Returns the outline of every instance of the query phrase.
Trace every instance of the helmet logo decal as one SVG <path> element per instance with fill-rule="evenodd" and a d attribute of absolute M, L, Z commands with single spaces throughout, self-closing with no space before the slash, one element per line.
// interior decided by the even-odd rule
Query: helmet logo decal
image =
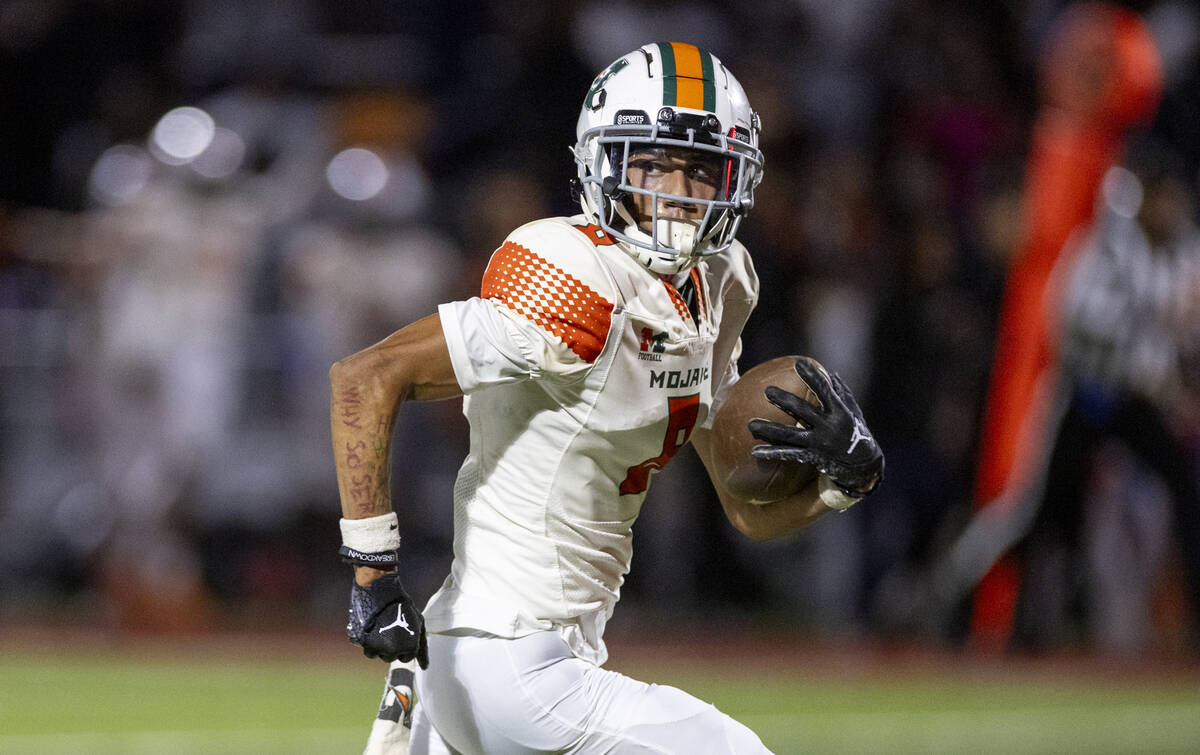
<path fill-rule="evenodd" d="M 657 43 L 662 61 L 663 81 L 663 105 L 681 107 L 712 112 L 716 110 L 716 97 L 712 58 L 708 52 L 686 43 Z"/>
<path fill-rule="evenodd" d="M 623 125 L 648 125 L 650 121 L 649 117 L 644 111 L 627 109 L 618 111 L 614 118 L 614 125 L 622 126 Z"/>
<path fill-rule="evenodd" d="M 585 106 L 592 110 L 596 110 L 603 106 L 604 102 L 603 88 L 608 79 L 620 71 L 628 65 L 628 59 L 622 58 L 614 63 L 597 77 L 589 90 L 585 100 Z"/>

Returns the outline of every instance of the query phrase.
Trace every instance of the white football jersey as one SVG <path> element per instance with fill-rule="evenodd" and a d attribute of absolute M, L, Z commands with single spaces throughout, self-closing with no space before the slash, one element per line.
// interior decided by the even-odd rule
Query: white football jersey
<path fill-rule="evenodd" d="M 708 426 L 715 392 L 736 379 L 741 331 L 756 302 L 759 284 L 747 252 L 740 244 L 668 282 L 646 270 L 583 216 L 539 220 L 515 230 L 489 260 L 480 297 L 441 305 L 439 313 L 470 426 L 470 450 L 456 480 L 454 559 L 450 575 L 424 611 L 429 632 L 480 631 L 507 638 L 556 628 L 578 656 L 601 664 L 607 655 L 601 637 L 631 562 L 632 529 L 652 477 L 688 440 L 695 426 Z M 689 277 L 696 294 L 695 320 L 676 286 L 683 287 Z"/>

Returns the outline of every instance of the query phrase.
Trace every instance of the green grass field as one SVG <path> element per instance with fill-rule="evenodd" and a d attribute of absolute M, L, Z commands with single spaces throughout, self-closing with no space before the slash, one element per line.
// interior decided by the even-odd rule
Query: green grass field
<path fill-rule="evenodd" d="M 785 658 L 775 667 L 760 660 L 771 651 L 757 651 L 755 664 L 722 664 L 689 662 L 686 648 L 615 657 L 612 666 L 648 681 L 673 684 L 711 702 L 755 729 L 777 753 L 1200 753 L 1200 676 L 1195 673 L 1093 672 L 1025 664 L 1017 670 L 951 662 L 919 663 L 856 662 L 847 670 L 835 662 Z M 352 753 L 360 751 L 381 687 L 383 666 L 339 644 L 292 652 L 272 646 L 268 649 L 157 642 L 147 650 L 132 642 L 118 649 L 64 654 L 0 645 L 0 753 Z"/>

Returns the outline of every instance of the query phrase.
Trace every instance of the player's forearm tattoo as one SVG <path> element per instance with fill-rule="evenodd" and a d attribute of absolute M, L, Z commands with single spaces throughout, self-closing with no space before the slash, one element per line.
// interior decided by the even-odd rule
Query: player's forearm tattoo
<path fill-rule="evenodd" d="M 364 517 L 377 515 L 391 510 L 390 488 L 390 440 L 394 424 L 394 411 L 378 418 L 373 425 L 368 418 L 375 409 L 364 402 L 357 388 L 349 388 L 337 392 L 333 413 L 335 421 L 335 450 L 337 457 L 340 487 L 343 493 L 343 503 L 348 515 Z"/>
<path fill-rule="evenodd" d="M 371 447 L 376 459 L 386 462 L 389 455 L 389 445 L 394 425 L 394 417 L 392 418 L 380 419 L 375 432 L 368 435 L 372 442 Z"/>
<path fill-rule="evenodd" d="M 366 438 L 345 442 L 342 450 L 342 483 L 348 497 L 347 502 L 358 516 L 373 516 L 391 510 L 389 490 L 387 444 L 378 442 L 374 433 L 369 433 Z"/>
<path fill-rule="evenodd" d="M 341 420 L 346 427 L 361 430 L 361 398 L 357 387 L 350 387 L 343 390 L 336 399 Z"/>
<path fill-rule="evenodd" d="M 350 491 L 351 498 L 354 503 L 359 504 L 360 513 L 369 514 L 375 513 L 375 507 L 368 505 L 374 499 L 372 485 L 373 481 L 373 476 L 369 474 L 362 475 L 351 475 L 350 480 L 351 484 Z"/>

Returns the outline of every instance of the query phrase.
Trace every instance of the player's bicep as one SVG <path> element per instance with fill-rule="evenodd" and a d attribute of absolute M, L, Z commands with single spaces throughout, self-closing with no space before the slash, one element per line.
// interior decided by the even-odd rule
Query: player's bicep
<path fill-rule="evenodd" d="M 383 340 L 339 363 L 334 370 L 341 366 L 359 373 L 369 375 L 372 383 L 385 394 L 392 394 L 402 400 L 436 400 L 454 397 L 461 394 L 451 361 L 450 354 L 438 314 L 432 314 L 395 332 Z"/>
<path fill-rule="evenodd" d="M 405 367 L 411 387 L 410 398 L 418 400 L 440 400 L 457 396 L 461 393 L 453 367 L 447 343 L 438 313 L 422 319 L 395 334 L 395 357 L 408 363 Z M 386 362 L 391 355 L 392 344 L 385 340 L 381 356 Z"/>

